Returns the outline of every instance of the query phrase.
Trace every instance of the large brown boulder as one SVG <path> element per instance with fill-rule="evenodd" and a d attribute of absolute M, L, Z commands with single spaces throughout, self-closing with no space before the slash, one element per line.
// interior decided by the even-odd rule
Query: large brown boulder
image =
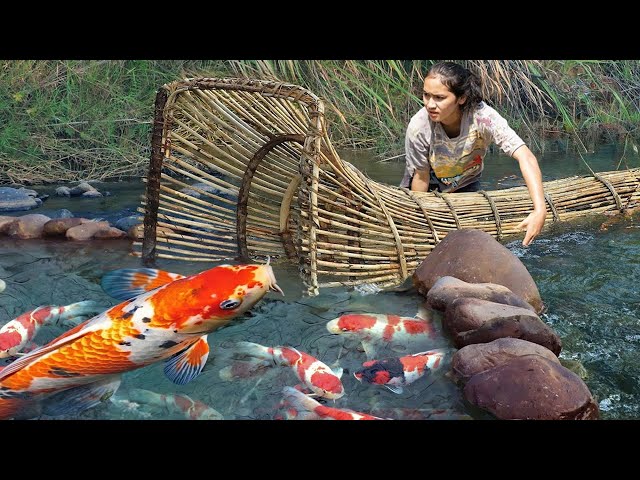
<path fill-rule="evenodd" d="M 464 397 L 471 403 L 490 412 L 499 419 L 535 419 L 564 420 L 599 419 L 598 406 L 587 386 L 577 375 L 564 367 L 540 355 L 526 355 L 511 360 L 498 366 L 472 376 L 464 388 Z"/>
<path fill-rule="evenodd" d="M 535 308 L 505 286 L 492 283 L 471 283 L 460 280 L 451 276 L 445 276 L 438 279 L 428 292 L 426 296 L 428 306 L 433 309 L 443 311 L 455 300 L 459 298 L 476 298 L 498 303 L 520 307 L 536 312 Z"/>
<path fill-rule="evenodd" d="M 488 301 L 475 298 L 458 298 L 447 308 L 443 321 L 443 327 L 452 337 L 454 345 L 458 348 L 477 343 L 487 343 L 499 338 L 508 337 L 523 339 L 544 346 L 558 356 L 563 346 L 560 337 L 532 311 L 522 308 Z"/>
<path fill-rule="evenodd" d="M 96 232 L 93 236 L 94 239 L 117 239 L 124 238 L 127 236 L 126 232 L 114 227 L 108 227 L 110 228 L 100 230 Z"/>
<path fill-rule="evenodd" d="M 425 296 L 439 278 L 446 276 L 452 276 L 463 281 L 473 283 L 492 283 L 504 285 L 534 307 L 537 313 L 544 311 L 544 306 L 537 287 L 532 277 L 522 262 L 508 249 L 487 233 L 476 229 L 460 229 L 451 232 L 437 245 L 419 266 L 413 274 L 413 281 L 419 292 Z"/>
<path fill-rule="evenodd" d="M 39 238 L 41 237 L 44 224 L 50 220 L 50 217 L 40 214 L 28 214 L 16 218 L 16 220 L 9 225 L 6 231 L 9 236 L 21 239 L 28 239 Z"/>
<path fill-rule="evenodd" d="M 555 363 L 560 363 L 560 360 L 548 349 L 538 344 L 516 338 L 506 337 L 494 340 L 488 343 L 472 344 L 464 347 L 457 351 L 452 357 L 451 368 L 454 379 L 465 382 L 474 375 L 490 369 L 507 362 L 515 358 L 527 355 L 540 355 Z"/>
<path fill-rule="evenodd" d="M 109 221 L 89 221 L 70 228 L 65 232 L 66 239 L 77 241 L 82 241 L 92 239 L 97 232 L 109 230 L 110 226 Z"/>
<path fill-rule="evenodd" d="M 5 234 L 7 233 L 10 226 L 12 224 L 16 221 L 16 217 L 8 216 L 0 216 L 0 234 Z"/>
<path fill-rule="evenodd" d="M 71 228 L 79 225 L 88 221 L 83 218 L 75 218 L 61 218 L 53 219 L 45 223 L 44 227 L 42 232 L 43 236 L 64 236 L 67 230 Z"/>

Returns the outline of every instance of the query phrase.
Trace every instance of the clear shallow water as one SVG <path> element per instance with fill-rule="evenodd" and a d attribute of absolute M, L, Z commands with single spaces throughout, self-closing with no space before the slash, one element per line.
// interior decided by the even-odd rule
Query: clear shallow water
<path fill-rule="evenodd" d="M 253 341 L 267 346 L 290 345 L 313 355 L 331 367 L 338 365 L 344 369 L 343 381 L 346 395 L 330 405 L 399 418 L 427 417 L 436 410 L 447 410 L 445 415 L 433 414 L 431 418 L 490 417 L 466 405 L 460 389 L 440 374 L 414 382 L 399 396 L 382 387 L 358 383 L 351 374 L 366 359 L 357 342 L 328 334 L 325 322 L 347 312 L 391 313 L 407 316 L 415 315 L 424 299 L 413 292 L 370 292 L 365 289 L 326 289 L 316 298 L 303 297 L 296 267 L 278 263 L 273 268 L 286 297 L 270 293 L 250 313 L 208 336 L 212 352 L 202 375 L 185 386 L 175 385 L 164 377 L 161 363 L 126 373 L 113 401 L 73 417 L 83 419 L 142 419 L 185 418 L 177 411 L 128 400 L 130 389 L 143 389 L 166 394 L 185 394 L 216 409 L 225 419 L 274 419 L 283 386 L 298 383 L 294 373 L 285 367 L 273 367 L 252 378 L 228 380 L 221 378 L 220 370 L 230 364 L 236 340 Z M 626 219 L 612 225 L 604 232 L 598 228 L 608 217 L 598 216 L 554 227 L 540 236 L 528 249 L 521 246 L 521 238 L 504 243 L 525 264 L 537 284 L 548 311 L 542 316 L 563 339 L 562 358 L 579 361 L 587 371 L 586 383 L 600 404 L 603 419 L 631 419 L 640 417 L 640 287 L 640 219 Z M 17 241 L 0 236 L 0 275 L 7 283 L 7 290 L 0 295 L 0 325 L 39 304 L 66 304 L 85 299 L 96 300 L 106 308 L 117 303 L 101 291 L 99 280 L 110 269 L 141 266 L 138 258 L 131 256 L 129 240 L 113 240 L 85 243 L 49 240 Z M 49 199 L 37 213 L 63 208 L 91 217 L 118 218 L 134 213 L 144 186 L 133 182 L 99 186 L 113 195 L 100 200 Z M 484 180 L 487 190 L 522 184 L 516 162 L 497 154 L 488 160 Z M 402 175 L 403 161 L 377 162 L 369 154 L 344 155 L 374 180 L 397 184 Z M 577 156 L 550 153 L 540 160 L 545 180 L 589 172 Z M 586 158 L 595 172 L 616 169 L 621 152 L 610 146 Z M 209 267 L 201 262 L 190 263 L 160 260 L 157 267 L 187 275 Z M 36 339 L 41 345 L 63 331 L 57 327 L 43 328 Z M 446 339 L 428 346 L 450 346 Z"/>

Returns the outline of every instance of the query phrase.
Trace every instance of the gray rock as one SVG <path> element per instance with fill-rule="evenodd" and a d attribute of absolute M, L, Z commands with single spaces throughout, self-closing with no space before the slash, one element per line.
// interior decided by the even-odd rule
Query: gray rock
<path fill-rule="evenodd" d="M 80 182 L 79 184 L 75 186 L 70 189 L 70 195 L 73 196 L 80 196 L 87 192 L 94 191 L 98 192 L 97 191 L 93 186 L 86 182 Z"/>
<path fill-rule="evenodd" d="M 69 188 L 70 187 L 63 186 L 59 186 L 61 187 L 57 187 L 55 190 L 56 195 L 59 196 L 69 197 L 71 196 L 71 192 Z"/>
<path fill-rule="evenodd" d="M 91 191 L 87 191 L 81 194 L 81 197 L 86 198 L 96 198 L 103 197 L 102 193 L 96 190 L 89 190 Z"/>
<path fill-rule="evenodd" d="M 127 217 L 123 217 L 117 220 L 114 225 L 117 228 L 125 232 L 127 232 L 134 226 L 142 222 L 139 215 L 132 215 Z"/>
<path fill-rule="evenodd" d="M 54 219 L 74 218 L 74 214 L 70 211 L 67 209 L 60 209 L 55 211 L 51 214 L 51 218 Z"/>
<path fill-rule="evenodd" d="M 29 196 L 34 197 L 38 197 L 38 192 L 35 192 L 37 191 L 31 189 L 27 189 L 23 187 L 22 187 L 18 189 L 18 192 L 20 192 L 24 193 Z"/>
<path fill-rule="evenodd" d="M 0 211 L 8 212 L 9 211 L 21 211 L 30 210 L 38 207 L 43 203 L 34 197 L 38 194 L 32 190 L 20 189 L 16 189 L 8 187 L 0 187 Z M 29 192 L 33 192 L 35 195 L 30 195 Z"/>

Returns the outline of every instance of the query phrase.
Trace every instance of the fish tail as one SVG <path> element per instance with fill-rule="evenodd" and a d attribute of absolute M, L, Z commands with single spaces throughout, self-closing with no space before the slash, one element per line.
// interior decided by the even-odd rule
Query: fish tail
<path fill-rule="evenodd" d="M 105 310 L 94 301 L 88 300 L 70 304 L 61 308 L 61 311 L 58 317 L 57 321 L 65 321 L 72 318 L 79 317 L 85 317 L 94 316 Z"/>
<path fill-rule="evenodd" d="M 0 397 L 0 420 L 17 419 L 28 419 L 36 417 L 40 415 L 40 405 L 34 398 L 12 397 Z"/>
<path fill-rule="evenodd" d="M 252 342 L 241 341 L 236 343 L 234 353 L 240 356 L 245 356 L 257 358 L 265 360 L 274 360 L 273 350 L 268 347 Z"/>
<path fill-rule="evenodd" d="M 285 386 L 282 391 L 284 400 L 298 411 L 302 411 L 313 412 L 316 407 L 321 406 L 321 404 L 315 400 L 295 388 L 289 386 Z"/>

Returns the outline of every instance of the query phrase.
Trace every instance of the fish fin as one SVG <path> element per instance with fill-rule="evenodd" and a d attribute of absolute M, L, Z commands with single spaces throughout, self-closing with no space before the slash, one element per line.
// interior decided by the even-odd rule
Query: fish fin
<path fill-rule="evenodd" d="M 129 401 L 135 402 L 139 404 L 146 404 L 158 406 L 164 406 L 166 403 L 165 399 L 167 395 L 160 394 L 149 390 L 137 388 L 133 388 L 128 390 L 127 395 Z"/>
<path fill-rule="evenodd" d="M 207 360 L 210 350 L 207 341 L 207 335 L 204 335 L 189 347 L 168 359 L 165 364 L 164 369 L 165 374 L 174 384 L 183 385 L 189 382 L 201 374 Z"/>
<path fill-rule="evenodd" d="M 99 381 L 71 388 L 64 390 L 46 398 L 43 402 L 42 413 L 49 416 L 72 415 L 78 414 L 103 402 L 107 401 L 117 390 L 121 383 L 121 375 L 111 375 Z"/>
<path fill-rule="evenodd" d="M 368 360 L 370 360 L 375 359 L 376 355 L 376 349 L 373 343 L 363 340 L 361 343 L 365 354 Z"/>
<path fill-rule="evenodd" d="M 449 352 L 451 350 L 448 348 L 433 348 L 431 349 L 411 354 L 410 356 L 415 357 L 424 356 L 422 355 L 429 354 L 441 354 L 443 355 Z"/>
<path fill-rule="evenodd" d="M 234 360 L 228 365 L 219 370 L 218 374 L 221 380 L 230 381 L 237 379 L 247 379 L 265 373 L 267 367 L 273 364 L 272 360 L 267 360 L 251 357 L 247 360 Z"/>
<path fill-rule="evenodd" d="M 111 271 L 104 274 L 101 280 L 102 289 L 109 295 L 118 300 L 128 300 L 142 294 L 150 291 L 179 279 L 186 277 L 176 273 L 167 272 L 163 270 L 148 268 L 125 268 Z"/>
<path fill-rule="evenodd" d="M 268 348 L 262 345 L 252 342 L 244 341 L 240 341 L 235 343 L 235 347 L 233 355 L 235 357 L 253 357 L 274 362 L 273 355 L 270 353 Z"/>
<path fill-rule="evenodd" d="M 343 374 L 343 368 L 341 367 L 335 367 L 331 368 L 332 372 L 339 378 L 341 378 Z"/>
<path fill-rule="evenodd" d="M 40 396 L 36 397 L 18 397 L 0 398 L 0 419 L 13 419 L 24 420 L 38 417 L 41 413 L 41 403 L 39 402 Z"/>
<path fill-rule="evenodd" d="M 321 405 L 319 402 L 297 389 L 293 387 L 289 386 L 285 386 L 282 391 L 283 395 L 283 400 L 287 402 L 296 408 L 300 410 L 307 411 L 313 411 L 314 408 Z"/>
<path fill-rule="evenodd" d="M 400 386 L 390 385 L 386 384 L 385 387 L 389 389 L 392 392 L 396 394 L 402 394 L 403 392 L 403 388 Z"/>
<path fill-rule="evenodd" d="M 428 307 L 427 307 L 426 303 L 424 303 L 419 306 L 414 318 L 425 321 L 432 321 L 433 319 L 433 310 L 432 310 Z"/>
<path fill-rule="evenodd" d="M 100 306 L 99 306 L 97 302 L 90 300 L 73 303 L 65 306 L 64 305 L 63 310 L 55 323 L 64 322 L 74 318 L 76 324 L 81 322 L 77 319 L 80 317 L 92 317 L 104 311 L 106 309 Z"/>
<path fill-rule="evenodd" d="M 293 367 L 294 366 L 298 366 L 297 365 L 302 362 L 303 358 L 302 353 L 301 355 L 300 351 L 293 347 L 288 347 L 292 350 L 298 355 L 298 357 L 294 363 Z"/>

